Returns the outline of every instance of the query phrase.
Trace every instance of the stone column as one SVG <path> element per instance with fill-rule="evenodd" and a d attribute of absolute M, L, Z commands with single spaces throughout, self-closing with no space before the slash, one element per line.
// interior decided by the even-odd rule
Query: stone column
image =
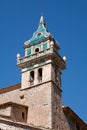
<path fill-rule="evenodd" d="M 34 85 L 38 84 L 38 68 L 36 68 L 34 72 L 35 74 Z"/>

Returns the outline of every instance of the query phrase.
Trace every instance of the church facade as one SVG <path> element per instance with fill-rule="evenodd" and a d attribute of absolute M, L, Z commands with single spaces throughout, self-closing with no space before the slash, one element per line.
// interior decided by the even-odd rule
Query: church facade
<path fill-rule="evenodd" d="M 38 28 L 33 34 L 32 38 L 31 38 L 27 41 L 24 44 L 24 53 L 25 51 L 24 57 L 21 57 L 20 54 L 17 54 L 17 65 L 21 70 L 21 83 L 16 84 L 5 88 L 0 89 L 0 130 L 37 130 L 41 129 L 58 130 L 87 130 L 87 124 L 82 120 L 80 118 L 72 109 L 67 106 L 62 105 L 62 95 L 61 78 L 62 70 L 66 69 L 66 57 L 62 58 L 58 52 L 59 48 L 59 46 L 57 42 L 49 32 L 47 31 L 45 22 L 43 16 L 41 16 Z"/>

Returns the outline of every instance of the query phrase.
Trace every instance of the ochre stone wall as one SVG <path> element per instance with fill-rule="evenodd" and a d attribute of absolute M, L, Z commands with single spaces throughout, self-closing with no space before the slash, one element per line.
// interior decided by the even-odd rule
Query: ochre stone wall
<path fill-rule="evenodd" d="M 22 103 L 26 105 L 28 104 L 29 108 L 28 109 L 28 113 L 27 122 L 31 125 L 40 126 L 44 127 L 45 126 L 46 128 L 50 127 L 51 129 L 51 83 L 49 82 L 50 83 L 46 83 L 33 88 L 26 90 L 28 91 L 24 90 L 22 92 L 23 95 L 25 92 L 25 96 L 24 99 L 21 100 Z"/>
<path fill-rule="evenodd" d="M 8 107 L 4 107 L 0 108 L 0 116 L 11 117 L 11 107 L 9 105 Z"/>
<path fill-rule="evenodd" d="M 40 130 L 37 128 L 28 126 L 28 125 L 21 123 L 17 122 L 19 123 L 15 122 L 14 122 L 6 120 L 0 119 L 0 130 Z"/>
<path fill-rule="evenodd" d="M 61 126 L 58 125 L 60 125 L 60 121 L 61 113 L 60 114 L 61 108 L 61 92 L 59 88 L 57 88 L 57 85 L 56 87 L 53 83 L 52 86 L 52 127 L 53 129 L 57 129 Z"/>
<path fill-rule="evenodd" d="M 27 123 L 31 125 L 40 126 L 44 127 L 45 126 L 46 128 L 51 127 L 51 83 L 49 82 L 35 87 L 33 87 L 30 89 L 28 89 L 21 91 L 21 89 L 19 89 L 11 91 L 1 94 L 0 95 L 0 104 L 3 103 L 11 101 L 16 103 L 21 104 L 28 106 L 28 112 L 27 119 Z M 24 96 L 23 97 L 23 98 L 20 97 Z"/>
<path fill-rule="evenodd" d="M 46 82 L 50 80 L 51 80 L 51 64 L 48 64 L 38 67 L 35 68 L 27 71 L 22 72 L 22 84 L 21 88 L 23 89 L 31 87 L 30 80 L 30 73 L 33 69 L 34 73 L 34 84 L 32 85 L 38 85 L 39 84 L 38 77 L 38 71 L 41 67 L 42 69 L 42 82 Z"/>
<path fill-rule="evenodd" d="M 38 127 L 59 130 L 76 130 L 76 124 L 66 117 L 62 109 L 61 92 L 61 86 L 58 86 L 61 84 L 56 84 L 55 81 L 55 69 L 54 65 L 50 64 L 46 64 L 48 65 L 44 65 L 41 67 L 43 71 L 42 78 L 42 82 L 38 83 L 37 80 L 37 72 L 38 68 L 36 68 L 34 69 L 35 73 L 34 85 L 30 86 L 29 85 L 29 71 L 25 72 L 24 76 L 28 79 L 22 82 L 22 87 L 14 89 L 13 90 L 0 93 L 0 104 L 6 103 L 7 102 L 11 102 L 28 106 L 27 115 L 27 121 L 25 118 L 25 124 L 32 125 Z M 24 109 L 22 108 L 18 109 L 15 107 L 14 112 L 16 115 L 16 120 L 14 119 L 14 115 L 12 115 L 14 120 L 13 121 L 23 122 L 23 121 L 19 115 L 20 115 L 21 111 L 24 112 L 26 111 L 24 107 Z M 12 126 L 10 124 L 0 123 L 0 127 L 3 129 L 7 130 L 6 128 L 8 127 L 8 130 L 15 130 L 15 129 L 22 130 L 26 130 L 23 128 L 20 129 L 20 127 Z M 60 74 L 60 72 L 58 73 Z M 58 76 L 60 77 L 60 75 Z"/>
<path fill-rule="evenodd" d="M 0 104 L 4 104 L 4 103 L 12 101 L 12 102 L 16 102 L 16 103 L 20 104 L 20 97 L 19 99 L 20 92 L 20 88 L 16 89 L 9 91 L 2 93 L 4 92 L 0 93 Z"/>
<path fill-rule="evenodd" d="M 8 124 L 0 122 L 0 130 L 30 130 L 26 128 L 22 128 L 19 126 L 15 126 Z"/>
<path fill-rule="evenodd" d="M 0 103 L 4 103 L 10 101 L 20 104 L 22 104 L 28 106 L 27 119 L 27 121 L 26 121 L 29 125 L 33 125 L 38 127 L 53 128 L 58 129 L 60 123 L 59 123 L 61 115 L 60 113 L 61 109 L 61 93 L 60 89 L 56 88 L 59 86 L 55 86 L 55 69 L 52 64 L 48 64 L 41 67 L 43 72 L 42 77 L 42 83 L 38 84 L 37 79 L 37 72 L 38 68 L 36 68 L 34 69 L 35 73 L 34 85 L 30 87 L 28 86 L 29 78 L 29 71 L 25 72 L 25 75 L 23 72 L 25 79 L 27 76 L 27 80 L 25 80 L 22 83 L 22 88 L 11 91 L 4 93 L 0 94 Z M 16 113 L 17 117 L 19 113 L 21 113 L 17 111 Z M 54 83 L 51 82 L 52 79 Z M 25 88 L 26 88 L 27 85 L 27 89 L 22 89 Z M 19 122 L 19 119 L 18 120 Z M 20 121 L 21 123 L 21 120 Z"/>

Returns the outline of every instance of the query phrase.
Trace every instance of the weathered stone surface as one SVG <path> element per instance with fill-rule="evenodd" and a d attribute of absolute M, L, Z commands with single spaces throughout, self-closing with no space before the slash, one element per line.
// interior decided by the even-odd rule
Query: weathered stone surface
<path fill-rule="evenodd" d="M 0 130 L 40 130 L 40 129 L 35 127 L 26 125 L 26 124 L 21 123 L 17 122 L 19 123 L 15 122 L 14 122 L 6 120 L 0 119 Z"/>

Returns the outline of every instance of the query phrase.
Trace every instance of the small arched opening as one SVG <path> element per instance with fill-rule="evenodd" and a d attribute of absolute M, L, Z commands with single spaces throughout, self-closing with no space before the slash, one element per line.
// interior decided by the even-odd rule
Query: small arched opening
<path fill-rule="evenodd" d="M 31 71 L 30 74 L 30 85 L 33 85 L 34 83 L 34 71 Z"/>
<path fill-rule="evenodd" d="M 39 68 L 38 71 L 38 79 L 39 83 L 42 82 L 42 68 Z"/>
<path fill-rule="evenodd" d="M 35 53 L 38 53 L 39 52 L 39 48 L 36 48 L 35 51 Z"/>

